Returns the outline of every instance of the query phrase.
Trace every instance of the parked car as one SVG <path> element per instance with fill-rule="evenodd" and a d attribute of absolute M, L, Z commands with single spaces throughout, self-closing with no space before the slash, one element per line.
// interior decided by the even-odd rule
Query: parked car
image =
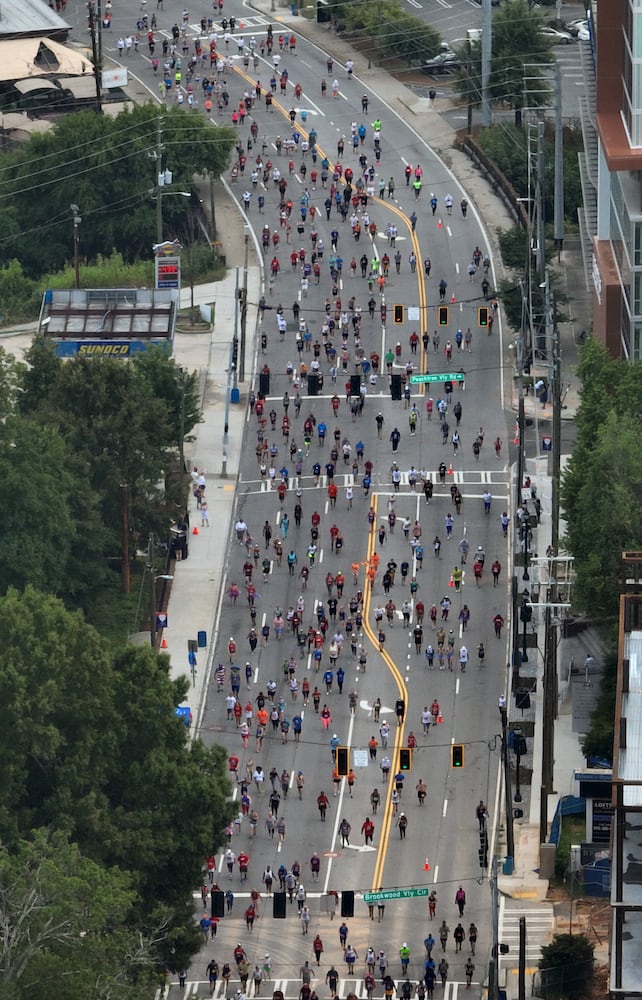
<path fill-rule="evenodd" d="M 451 52 L 440 52 L 432 59 L 423 64 L 421 71 L 427 75 L 433 75 L 455 71 L 460 68 L 460 61 L 455 53 Z"/>
<path fill-rule="evenodd" d="M 564 30 L 576 37 L 581 27 L 587 27 L 588 23 L 587 18 L 577 18 L 565 23 Z"/>
<path fill-rule="evenodd" d="M 573 40 L 573 36 L 568 32 L 547 25 L 539 28 L 540 33 L 551 40 L 555 44 L 570 44 Z"/>

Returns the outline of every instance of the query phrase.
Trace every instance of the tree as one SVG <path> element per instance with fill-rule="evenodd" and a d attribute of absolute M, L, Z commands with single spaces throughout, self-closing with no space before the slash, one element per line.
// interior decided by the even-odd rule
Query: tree
<path fill-rule="evenodd" d="M 546 1000 L 581 1000 L 589 995 L 593 974 L 593 946 L 584 935 L 556 934 L 551 944 L 542 947 L 542 956 L 539 962 L 541 995 Z"/>
<path fill-rule="evenodd" d="M 434 28 L 408 13 L 397 0 L 380 0 L 376 3 L 372 3 L 367 0 L 359 0 L 342 6 L 340 16 L 344 17 L 348 30 L 360 32 L 371 40 L 373 47 L 384 59 L 401 59 L 409 65 L 422 63 L 434 56 L 439 49 L 440 35 Z"/>
<path fill-rule="evenodd" d="M 30 375 L 29 384 L 34 391 L 24 395 L 20 402 L 22 410 L 41 423 L 58 428 L 73 453 L 88 467 L 91 487 L 100 498 L 101 512 L 110 556 L 119 549 L 121 497 L 121 485 L 127 483 L 129 500 L 129 522 L 133 544 L 146 544 L 150 531 L 166 534 L 176 497 L 168 498 L 158 485 L 171 462 L 171 452 L 176 440 L 176 430 L 172 426 L 165 399 L 155 394 L 156 389 L 151 378 L 152 365 L 123 364 L 116 359 L 78 358 L 55 367 L 55 381 L 41 369 L 47 362 L 47 351 L 39 349 L 28 353 L 28 360 L 41 367 Z M 189 419 L 194 417 L 190 402 Z"/>
<path fill-rule="evenodd" d="M 576 581 L 575 598 L 590 616 L 600 619 L 617 616 L 619 587 L 618 578 L 622 550 L 639 549 L 642 544 L 642 508 L 638 500 L 642 487 L 642 455 L 639 448 L 639 419 L 627 414 L 620 415 L 612 409 L 607 412 L 594 441 L 574 504 L 573 518 L 568 520 L 565 543 L 575 558 Z M 577 467 L 574 456 L 571 473 Z"/>
<path fill-rule="evenodd" d="M 187 115 L 178 108 L 161 110 L 150 103 L 119 114 L 115 119 L 85 111 L 61 118 L 52 132 L 34 136 L 18 150 L 0 156 L 0 217 L 4 217 L 1 264 L 17 258 L 28 276 L 34 278 L 61 267 L 72 257 L 73 235 L 69 204 L 78 204 L 83 219 L 79 234 L 81 256 L 90 259 L 117 248 L 129 262 L 139 257 L 149 257 L 156 239 L 154 201 L 157 165 L 153 159 L 160 139 L 163 150 L 162 166 L 172 170 L 175 189 L 192 188 L 195 174 L 207 172 L 217 176 L 226 168 L 235 137 L 232 128 L 211 126 L 203 117 Z M 166 199 L 163 208 L 166 236 L 175 233 L 183 199 Z M 23 220 L 29 219 L 28 231 Z"/>
<path fill-rule="evenodd" d="M 41 426 L 38 422 L 24 416 L 9 416 L 0 425 L 0 502 L 3 512 L 0 528 L 0 594 L 12 585 L 21 589 L 29 583 L 38 588 L 81 601 L 90 589 L 103 579 L 102 557 L 105 539 L 96 496 L 90 486 L 86 468 L 54 427 Z"/>
<path fill-rule="evenodd" d="M 600 682 L 600 688 L 598 701 L 590 717 L 590 729 L 580 740 L 583 753 L 587 758 L 593 756 L 612 762 L 613 756 L 614 725 L 616 706 L 617 672 L 617 654 L 614 650 L 604 656 L 604 666 Z"/>
<path fill-rule="evenodd" d="M 190 373 L 179 366 L 159 348 L 136 355 L 133 361 L 134 370 L 154 398 L 161 400 L 166 408 L 171 437 L 167 443 L 176 447 L 182 455 L 184 439 L 202 419 L 200 405 L 198 374 L 194 371 Z"/>
<path fill-rule="evenodd" d="M 537 107 L 546 103 L 548 87 L 543 69 L 537 68 L 553 62 L 551 41 L 538 30 L 543 24 L 542 15 L 525 0 L 506 0 L 493 16 L 492 54 L 489 92 L 492 100 L 505 103 L 515 110 L 515 124 L 520 126 L 522 109 L 526 107 Z M 479 105 L 481 98 L 481 44 L 477 41 L 465 45 L 459 52 L 462 68 L 457 75 L 457 89 L 463 100 L 471 99 L 475 105 Z"/>
<path fill-rule="evenodd" d="M 174 708 L 184 700 L 188 679 L 171 680 L 168 658 L 157 656 L 151 648 L 127 646 L 115 654 L 79 613 L 68 612 L 60 600 L 27 587 L 22 595 L 12 589 L 0 601 L 3 641 L 0 650 L 0 758 L 3 762 L 3 780 L 0 786 L 0 841 L 13 854 L 38 826 L 64 831 L 84 855 L 107 869 L 115 867 L 131 873 L 137 894 L 131 908 L 137 924 L 149 938 L 162 938 L 156 946 L 164 962 L 186 962 L 199 945 L 193 922 L 192 891 L 200 876 L 203 858 L 220 844 L 223 830 L 232 814 L 224 750 L 190 739 Z"/>
<path fill-rule="evenodd" d="M 581 350 L 578 371 L 581 381 L 581 403 L 576 415 L 577 441 L 572 455 L 562 477 L 561 496 L 567 524 L 565 545 L 574 557 L 577 583 L 574 600 L 589 614 L 599 619 L 616 618 L 618 611 L 620 553 L 626 549 L 638 549 L 642 543 L 642 514 L 638 500 L 642 483 L 642 459 L 636 446 L 637 429 L 642 418 L 642 364 L 611 359 L 602 345 L 590 340 Z"/>
<path fill-rule="evenodd" d="M 155 956 L 152 942 L 140 936 L 132 922 L 132 909 L 136 896 L 132 876 L 116 868 L 107 869 L 83 856 L 77 845 L 69 843 L 64 834 L 35 830 L 28 840 L 21 840 L 12 854 L 4 846 L 0 851 L 0 924 L 4 931 L 0 938 L 0 982 L 3 1000 L 30 1000 L 35 994 L 48 992 L 55 981 L 56 1000 L 102 1000 L 117 997 L 121 1000 L 142 1000 L 153 994 Z"/>

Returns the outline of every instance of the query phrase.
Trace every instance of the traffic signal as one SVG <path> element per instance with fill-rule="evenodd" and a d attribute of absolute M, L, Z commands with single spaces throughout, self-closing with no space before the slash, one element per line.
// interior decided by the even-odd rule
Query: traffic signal
<path fill-rule="evenodd" d="M 396 324 L 402 324 L 404 321 L 404 306 L 401 304 L 395 304 L 393 308 L 394 322 Z"/>
<path fill-rule="evenodd" d="M 483 306 L 478 308 L 478 325 L 481 327 L 488 327 L 489 310 L 487 306 Z"/>
<path fill-rule="evenodd" d="M 400 748 L 400 771 L 410 771 L 412 768 L 412 748 L 406 747 Z"/>
<path fill-rule="evenodd" d="M 275 892 L 273 895 L 273 918 L 280 919 L 285 919 L 286 915 L 286 892 Z"/>
<path fill-rule="evenodd" d="M 338 747 L 336 753 L 337 771 L 340 776 L 347 776 L 350 769 L 349 748 L 345 747 Z"/>
<path fill-rule="evenodd" d="M 223 918 L 224 914 L 224 893 L 221 891 L 213 891 L 211 894 L 211 917 Z"/>
<path fill-rule="evenodd" d="M 438 306 L 438 323 L 440 326 L 444 326 L 448 325 L 449 321 L 449 310 L 448 306 Z"/>
<path fill-rule="evenodd" d="M 454 768 L 464 768 L 464 744 L 454 744 L 451 748 L 451 766 Z"/>
<path fill-rule="evenodd" d="M 344 890 L 341 894 L 341 917 L 346 918 L 350 918 L 354 916 L 354 891 L 350 890 Z"/>
<path fill-rule="evenodd" d="M 397 374 L 392 374 L 390 378 L 391 398 L 394 400 L 402 400 L 402 384 L 401 375 Z"/>

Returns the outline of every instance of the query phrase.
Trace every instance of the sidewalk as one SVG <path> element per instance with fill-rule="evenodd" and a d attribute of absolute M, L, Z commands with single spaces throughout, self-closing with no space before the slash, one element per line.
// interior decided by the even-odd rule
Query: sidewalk
<path fill-rule="evenodd" d="M 228 391 L 227 373 L 236 312 L 236 267 L 242 267 L 244 251 L 243 220 L 234 203 L 218 184 L 217 224 L 224 237 L 222 246 L 230 268 L 221 282 L 197 286 L 194 291 L 194 305 L 213 305 L 213 326 L 207 333 L 184 333 L 176 335 L 174 356 L 178 364 L 200 373 L 203 386 L 202 422 L 193 429 L 193 442 L 186 444 L 186 464 L 205 473 L 209 527 L 201 524 L 201 515 L 191 494 L 189 499 L 190 531 L 188 560 L 176 562 L 168 607 L 168 627 L 164 633 L 173 677 L 189 675 L 188 640 L 197 638 L 199 632 L 206 631 L 207 646 L 198 650 L 198 668 L 187 699 L 196 727 L 207 687 L 224 589 L 226 566 L 226 543 L 230 533 L 246 413 L 247 394 L 254 365 L 256 304 L 261 296 L 262 271 L 254 259 L 253 247 L 250 242 L 247 297 L 249 303 L 247 328 L 246 381 L 238 386 L 242 394 L 239 404 L 229 403 L 227 443 L 223 439 Z M 190 288 L 181 290 L 181 308 L 190 306 Z M 223 452 L 228 456 L 224 468 Z"/>

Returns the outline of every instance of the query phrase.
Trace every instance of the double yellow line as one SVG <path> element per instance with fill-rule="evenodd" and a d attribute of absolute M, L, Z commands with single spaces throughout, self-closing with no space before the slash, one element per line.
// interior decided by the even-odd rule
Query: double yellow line
<path fill-rule="evenodd" d="M 391 831 L 393 815 L 391 804 L 392 791 L 394 786 L 394 778 L 399 766 L 399 749 L 403 744 L 406 722 L 405 717 L 402 726 L 396 725 L 394 733 L 394 746 L 391 762 L 391 769 L 387 785 L 379 844 L 372 885 L 373 892 L 382 886 L 382 878 L 388 843 Z M 372 589 L 366 579 L 363 610 L 363 625 L 364 631 L 377 651 L 379 647 L 378 639 L 371 626 L 369 617 L 372 598 Z M 385 650 L 379 654 L 384 660 L 396 683 L 399 697 L 403 698 L 408 709 L 407 691 L 403 678 L 394 661 Z M 375 549 L 377 534 L 377 515 L 378 497 L 374 495 L 372 505 L 375 512 L 375 518 L 373 530 L 369 534 L 367 553 L 368 562 L 370 560 Z"/>
<path fill-rule="evenodd" d="M 378 890 L 382 884 L 383 872 L 392 827 L 393 813 L 391 801 L 395 775 L 399 767 L 399 751 L 404 742 L 408 704 L 408 693 L 403 677 L 392 658 L 385 649 L 380 654 L 395 680 L 399 697 L 403 699 L 406 705 L 406 715 L 401 726 L 395 724 L 394 745 L 391 762 L 391 770 L 387 784 L 380 838 L 372 884 L 373 891 Z M 401 209 L 382 198 L 377 198 L 381 205 L 397 216 L 408 232 L 411 245 L 417 261 L 417 280 L 420 317 L 425 317 L 424 329 L 429 329 L 424 270 L 421 250 L 416 232 L 412 228 L 409 219 Z M 369 617 L 372 598 L 372 590 L 366 578 L 364 589 L 363 628 L 376 651 L 379 646 L 378 639 L 371 626 Z M 377 516 L 378 498 L 375 494 L 371 501 L 376 515 L 373 528 L 368 537 L 367 560 L 369 562 L 375 550 L 377 535 Z M 423 346 L 423 340 L 420 354 L 422 372 L 427 371 L 427 352 Z M 289 115 L 279 101 L 273 101 L 273 106 L 289 121 Z M 254 85 L 252 79 L 235 65 L 234 70 L 250 84 Z M 309 132 L 297 123 L 297 129 L 309 140 Z M 318 151 L 323 159 L 324 154 L 323 148 L 319 146 Z M 426 390 L 423 383 L 420 387 L 421 394 Z M 421 328 L 420 337 L 424 333 Z"/>

